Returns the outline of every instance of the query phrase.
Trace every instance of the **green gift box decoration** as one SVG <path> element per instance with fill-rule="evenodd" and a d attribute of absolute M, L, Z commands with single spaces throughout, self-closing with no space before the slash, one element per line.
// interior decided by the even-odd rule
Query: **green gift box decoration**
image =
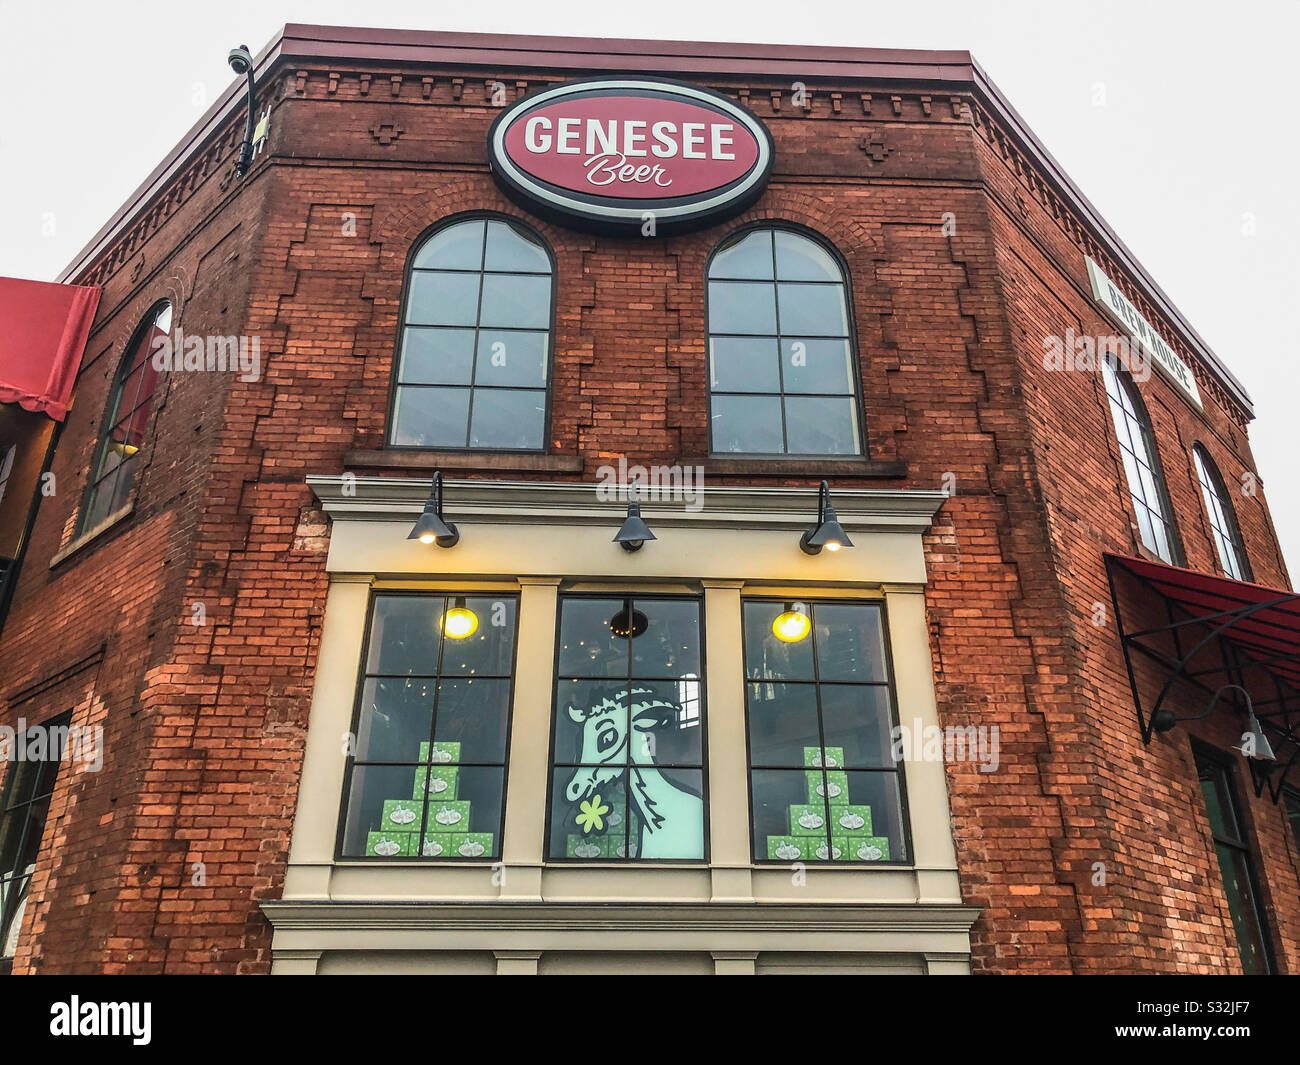
<path fill-rule="evenodd" d="M 425 832 L 434 834 L 449 833 L 462 833 L 469 830 L 470 801 L 438 800 L 430 800 Z"/>
<path fill-rule="evenodd" d="M 459 762 L 461 744 L 457 742 L 447 742 L 441 741 L 433 743 L 431 755 L 430 750 L 430 745 L 427 741 L 420 744 L 419 761 L 424 762 L 432 762 L 436 764 L 443 764 Z"/>
<path fill-rule="evenodd" d="M 407 856 L 411 855 L 414 847 L 414 841 L 418 833 L 410 832 L 370 831 L 367 837 L 366 855 L 382 857 Z"/>
<path fill-rule="evenodd" d="M 826 822 L 826 809 L 821 803 L 813 805 L 794 805 L 790 807 L 790 834 L 796 836 L 823 836 L 827 835 Z"/>
<path fill-rule="evenodd" d="M 779 836 L 767 836 L 767 858 L 771 860 L 792 861 L 804 860 L 812 856 L 817 842 L 815 838 L 809 837 Z"/>
<path fill-rule="evenodd" d="M 839 771 L 827 771 L 824 778 L 821 770 L 806 770 L 808 786 L 808 802 L 815 804 L 823 801 L 825 792 L 829 792 L 829 802 L 832 807 L 846 805 L 849 801 L 847 772 Z"/>
<path fill-rule="evenodd" d="M 872 812 L 870 806 L 848 804 L 831 808 L 832 825 L 831 829 L 833 833 L 863 835 L 872 835 Z"/>
<path fill-rule="evenodd" d="M 615 837 L 607 835 L 598 835 L 584 836 L 576 834 L 568 834 L 566 842 L 566 856 L 571 858 L 588 859 L 594 859 L 605 858 L 614 856 Z M 618 844 L 623 844 L 621 832 L 617 838 Z"/>
<path fill-rule="evenodd" d="M 414 799 L 396 799 L 384 801 L 380 830 L 390 832 L 418 832 L 421 826 L 422 808 L 421 801 Z"/>
<path fill-rule="evenodd" d="M 804 747 L 804 765 L 808 767 L 818 767 L 835 768 L 842 767 L 845 765 L 843 747 L 828 747 L 824 748 L 812 747 Z"/>
<path fill-rule="evenodd" d="M 477 833 L 469 832 L 460 836 L 456 842 L 454 857 L 467 858 L 492 857 L 493 853 L 493 833 Z"/>
<path fill-rule="evenodd" d="M 843 850 L 842 860 L 859 862 L 889 860 L 889 841 L 887 837 L 878 837 L 867 835 L 833 836 L 834 844 Z"/>
<path fill-rule="evenodd" d="M 824 838 L 817 842 L 812 856 L 821 861 L 832 860 L 842 860 L 845 856 L 842 837 L 833 837 L 829 844 Z"/>
<path fill-rule="evenodd" d="M 415 776 L 414 798 L 423 799 L 426 789 L 426 778 L 429 782 L 427 791 L 430 798 L 436 800 L 451 800 L 456 798 L 459 768 L 455 766 L 422 766 L 417 768 Z"/>

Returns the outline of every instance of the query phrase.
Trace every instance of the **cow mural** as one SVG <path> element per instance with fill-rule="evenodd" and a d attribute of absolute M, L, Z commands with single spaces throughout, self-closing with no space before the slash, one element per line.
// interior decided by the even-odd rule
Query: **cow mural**
<path fill-rule="evenodd" d="M 665 777 L 654 762 L 654 732 L 677 724 L 679 705 L 661 699 L 650 689 L 633 687 L 588 707 L 568 706 L 568 717 L 583 729 L 579 761 L 587 763 L 574 771 L 565 788 L 566 799 L 575 805 L 599 796 L 600 790 L 624 781 L 631 811 L 639 818 L 641 835 L 636 853 L 641 858 L 703 859 L 703 800 Z"/>

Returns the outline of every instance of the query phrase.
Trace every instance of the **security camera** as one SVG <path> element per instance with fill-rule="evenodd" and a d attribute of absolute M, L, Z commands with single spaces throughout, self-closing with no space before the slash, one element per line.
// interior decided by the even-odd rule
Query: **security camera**
<path fill-rule="evenodd" d="M 251 68 L 253 60 L 250 52 L 247 46 L 242 45 L 230 50 L 228 54 L 228 63 L 237 76 L 244 74 Z"/>

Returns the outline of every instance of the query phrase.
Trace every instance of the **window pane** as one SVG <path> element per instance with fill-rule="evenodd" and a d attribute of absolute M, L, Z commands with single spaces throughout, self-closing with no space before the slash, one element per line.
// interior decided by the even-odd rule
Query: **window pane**
<path fill-rule="evenodd" d="M 606 599 L 565 598 L 561 608 L 560 639 L 558 675 L 562 677 L 615 677 L 625 679 L 629 676 L 630 656 L 628 641 L 615 636 L 610 627 L 610 619 L 624 610 L 624 599 Z"/>
<path fill-rule="evenodd" d="M 1255 913 L 1250 873 L 1245 855 L 1238 849 L 1218 843 L 1216 851 L 1243 969 L 1248 974 L 1266 974 L 1269 968 L 1261 930 Z"/>
<path fill-rule="evenodd" d="M 790 862 L 816 860 L 817 849 L 827 843 L 829 813 L 824 799 L 812 791 L 813 799 L 809 798 L 810 792 L 823 777 L 821 771 L 803 770 L 776 771 L 758 770 L 752 773 L 752 785 L 754 858 L 761 861 L 770 860 Z"/>
<path fill-rule="evenodd" d="M 483 385 L 545 388 L 546 382 L 549 334 L 542 332 L 523 332 L 484 329 L 479 332 L 477 360 L 475 370 L 475 383 Z"/>
<path fill-rule="evenodd" d="M 820 747 L 817 708 L 817 689 L 813 683 L 795 684 L 752 683 L 747 685 L 747 697 L 751 764 L 755 766 L 774 766 L 797 767 L 805 764 L 804 749 Z"/>
<path fill-rule="evenodd" d="M 487 679 L 458 678 L 439 680 L 434 739 L 437 744 L 458 744 L 459 748 L 456 760 L 462 762 L 504 762 L 509 714 L 511 684 L 508 678 Z"/>
<path fill-rule="evenodd" d="M 375 597 L 367 669 L 369 674 L 435 675 L 437 671 L 439 634 L 438 621 L 443 609 L 444 599 L 440 596 L 405 595 Z"/>
<path fill-rule="evenodd" d="M 783 442 L 781 400 L 776 396 L 755 396 L 713 395 L 711 403 L 712 444 L 714 452 L 724 452 L 758 454 L 780 454 L 785 450 Z"/>
<path fill-rule="evenodd" d="M 842 765 L 852 768 L 881 767 L 893 768 L 895 764 L 892 757 L 891 740 L 892 719 L 888 689 L 884 686 L 822 684 L 820 691 L 825 747 L 843 749 Z M 979 755 L 977 750 L 970 757 Z"/>
<path fill-rule="evenodd" d="M 345 821 L 342 853 L 344 857 L 410 857 L 417 853 L 415 842 L 420 831 L 424 812 L 422 801 L 414 798 L 415 766 L 355 766 L 352 773 Z M 385 815 L 385 804 L 389 804 L 389 814 Z"/>
<path fill-rule="evenodd" d="M 754 283 L 721 281 L 709 283 L 709 328 L 711 333 L 730 334 L 776 334 L 776 310 L 773 284 L 765 283 Z"/>
<path fill-rule="evenodd" d="M 406 323 L 414 325 L 474 326 L 477 318 L 480 280 L 479 273 L 456 273 L 416 271 L 412 273 L 406 308 Z"/>
<path fill-rule="evenodd" d="M 470 439 L 470 447 L 506 449 L 541 449 L 544 445 L 544 429 L 546 392 L 542 390 L 515 390 L 480 388 L 474 391 Z"/>
<path fill-rule="evenodd" d="M 709 267 L 709 278 L 758 279 L 771 279 L 773 275 L 773 260 L 771 231 L 767 230 L 753 231 L 719 252 L 713 258 Z"/>
<path fill-rule="evenodd" d="M 421 386 L 401 386 L 397 393 L 392 432 L 393 443 L 399 446 L 432 447 L 465 447 L 469 409 L 470 390 L 466 388 L 448 388 Z"/>
<path fill-rule="evenodd" d="M 881 682 L 888 680 L 880 608 L 873 604 L 825 603 L 816 606 L 818 664 L 821 680 Z"/>
<path fill-rule="evenodd" d="M 907 861 L 908 857 L 904 832 L 898 773 L 894 772 L 849 772 L 844 775 L 847 781 L 847 804 L 832 808 L 833 834 L 842 837 L 845 860 L 862 861 Z"/>
<path fill-rule="evenodd" d="M 785 335 L 798 335 L 847 336 L 848 332 L 843 290 L 841 285 L 797 284 L 777 284 L 781 332 Z"/>
<path fill-rule="evenodd" d="M 87 502 L 86 511 L 82 526 L 84 530 L 93 529 L 110 516 L 115 508 L 115 494 L 120 471 L 115 469 L 95 485 Z"/>
<path fill-rule="evenodd" d="M 778 616 L 786 612 L 788 608 L 810 615 L 808 604 L 755 601 L 746 601 L 744 607 L 746 677 L 758 679 L 814 679 L 814 670 L 812 640 L 806 637 L 793 642 L 782 641 L 775 635 L 773 625 Z"/>
<path fill-rule="evenodd" d="M 412 263 L 415 268 L 434 268 L 450 270 L 479 270 L 482 260 L 484 225 L 483 220 L 470 220 L 441 230 L 423 244 Z"/>
<path fill-rule="evenodd" d="M 474 333 L 473 329 L 429 328 L 409 328 L 404 331 L 399 382 L 404 383 L 466 385 L 470 383 L 473 367 Z"/>
<path fill-rule="evenodd" d="M 791 232 L 778 230 L 775 234 L 776 262 L 777 278 L 783 280 L 794 280 L 842 282 L 843 278 L 840 268 L 831 255 L 816 242 Z"/>
<path fill-rule="evenodd" d="M 551 263 L 545 249 L 516 230 L 505 222 L 489 221 L 487 225 L 487 244 L 484 268 L 489 271 L 523 272 L 549 274 L 551 270 Z"/>
<path fill-rule="evenodd" d="M 593 861 L 637 857 L 637 845 L 627 846 L 630 833 L 639 844 L 639 824 L 632 834 L 624 777 L 588 767 L 564 768 L 557 767 L 554 772 L 551 811 L 550 857 L 582 859 Z"/>
<path fill-rule="evenodd" d="M 785 399 L 787 449 L 790 454 L 825 455 L 850 455 L 859 453 L 858 436 L 854 398 L 790 396 Z"/>
<path fill-rule="evenodd" d="M 512 597 L 488 596 L 462 597 L 449 597 L 448 605 L 455 609 L 468 610 L 474 614 L 476 626 L 469 635 L 461 638 L 450 637 L 443 641 L 441 672 L 443 676 L 460 675 L 509 676 L 512 670 L 514 642 L 516 602 Z"/>
<path fill-rule="evenodd" d="M 699 675 L 700 665 L 699 640 L 699 609 L 696 601 L 670 601 L 638 598 L 634 603 L 635 608 L 644 613 L 647 619 L 646 631 L 632 639 L 632 677 L 638 679 Z"/>
<path fill-rule="evenodd" d="M 779 392 L 781 388 L 778 343 L 777 338 L 733 338 L 720 337 L 711 339 L 711 388 L 723 392 Z"/>
<path fill-rule="evenodd" d="M 393 678 L 371 678 L 363 686 L 356 755 L 359 760 L 406 762 L 412 761 L 420 744 L 428 741 L 432 730 L 434 697 L 436 684 L 432 678 Z"/>
<path fill-rule="evenodd" d="M 833 393 L 850 395 L 854 392 L 849 341 L 805 338 L 791 339 L 783 336 L 781 343 L 785 392 L 801 393 Z"/>
<path fill-rule="evenodd" d="M 548 276 L 501 275 L 488 274 L 483 276 L 483 290 L 480 322 L 481 326 L 501 326 L 543 329 L 549 328 L 551 312 L 550 302 L 551 280 Z"/>
<path fill-rule="evenodd" d="M 702 719 L 698 711 L 701 692 L 699 680 L 667 681 L 649 681 L 633 680 L 631 688 L 628 755 L 631 764 L 667 766 L 675 765 L 698 766 L 702 764 Z M 696 713 L 692 716 L 690 705 L 694 698 Z"/>

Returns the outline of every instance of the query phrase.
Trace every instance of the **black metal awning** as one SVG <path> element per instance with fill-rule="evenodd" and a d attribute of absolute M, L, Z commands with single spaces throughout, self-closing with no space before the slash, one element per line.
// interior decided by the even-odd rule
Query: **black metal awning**
<path fill-rule="evenodd" d="M 1107 554 L 1105 560 L 1121 643 L 1144 744 L 1166 723 L 1174 720 L 1166 704 L 1180 683 L 1205 693 L 1208 713 L 1225 691 L 1232 694 L 1223 701 L 1241 712 L 1253 712 L 1277 759 L 1248 758 L 1256 796 L 1267 787 L 1272 801 L 1277 802 L 1292 770 L 1300 760 L 1300 593 L 1214 576 L 1135 557 Z M 1154 700 L 1145 709 L 1135 670 L 1135 653 L 1155 663 L 1162 684 Z M 1144 615 L 1140 628 L 1126 629 L 1122 604 Z"/>

